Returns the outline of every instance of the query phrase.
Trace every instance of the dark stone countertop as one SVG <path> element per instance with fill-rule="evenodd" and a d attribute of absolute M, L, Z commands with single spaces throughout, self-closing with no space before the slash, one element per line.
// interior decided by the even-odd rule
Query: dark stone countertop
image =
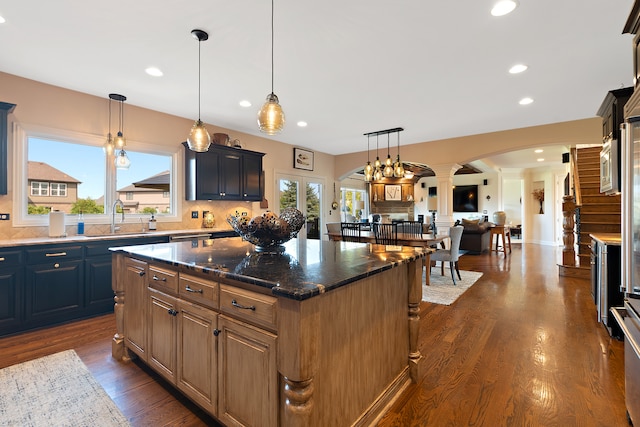
<path fill-rule="evenodd" d="M 427 253 L 422 248 L 378 245 L 336 241 L 327 241 L 296 238 L 286 243 L 284 252 L 275 254 L 257 252 L 254 246 L 238 237 L 230 238 L 202 240 L 109 248 L 113 251 L 118 251 L 137 257 L 219 277 L 224 277 L 259 286 L 270 288 L 274 296 L 281 296 L 298 300 L 304 300 L 405 263 L 422 258 Z"/>

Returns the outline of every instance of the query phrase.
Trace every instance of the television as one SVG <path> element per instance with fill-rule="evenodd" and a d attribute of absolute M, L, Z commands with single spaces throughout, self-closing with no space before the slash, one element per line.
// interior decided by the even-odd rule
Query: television
<path fill-rule="evenodd" d="M 458 185 L 453 188 L 453 212 L 478 212 L 478 185 Z"/>

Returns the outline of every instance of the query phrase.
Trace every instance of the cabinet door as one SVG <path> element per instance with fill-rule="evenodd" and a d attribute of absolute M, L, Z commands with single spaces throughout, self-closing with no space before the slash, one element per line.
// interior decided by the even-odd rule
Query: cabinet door
<path fill-rule="evenodd" d="M 196 200 L 218 200 L 221 198 L 222 188 L 219 172 L 221 165 L 219 153 L 210 150 L 209 152 L 197 153 L 195 162 L 196 166 L 195 180 L 196 192 Z"/>
<path fill-rule="evenodd" d="M 22 321 L 23 311 L 22 307 L 23 297 L 22 293 L 23 285 L 23 266 L 18 266 L 14 268 L 6 268 L 0 269 L 0 334 L 11 332 L 20 325 Z"/>
<path fill-rule="evenodd" d="M 148 301 L 148 294 L 146 281 L 147 269 L 147 263 L 142 261 L 126 257 L 125 262 L 124 282 L 125 302 L 123 325 L 125 340 L 125 345 L 132 351 L 146 361 L 147 357 L 146 351 L 147 347 L 147 334 L 146 321 Z"/>
<path fill-rule="evenodd" d="M 218 417 L 226 426 L 276 426 L 278 418 L 278 399 L 276 353 L 276 336 L 265 331 L 220 315 L 219 322 L 219 351 L 218 390 L 219 394 L 218 411 Z"/>
<path fill-rule="evenodd" d="M 26 279 L 26 320 L 33 326 L 67 320 L 73 318 L 73 314 L 79 312 L 83 306 L 83 287 L 84 283 L 83 268 L 83 263 L 81 259 L 73 260 L 57 259 L 48 263 L 27 266 Z"/>
<path fill-rule="evenodd" d="M 260 201 L 262 198 L 263 179 L 262 170 L 262 156 L 257 154 L 250 154 L 248 153 L 243 155 L 243 200 L 254 201 Z"/>
<path fill-rule="evenodd" d="M 148 349 L 148 364 L 155 370 L 173 384 L 176 384 L 176 369 L 177 363 L 176 359 L 177 313 L 177 299 L 151 288 L 149 288 L 150 299 L 148 332 L 149 336 Z"/>
<path fill-rule="evenodd" d="M 180 300 L 179 304 L 178 325 L 178 349 L 177 386 L 182 392 L 215 417 L 217 413 L 217 325 L 217 314 L 211 310 Z"/>
<path fill-rule="evenodd" d="M 238 153 L 226 153 L 222 155 L 220 165 L 220 170 L 222 185 L 221 184 L 222 199 L 241 200 L 242 192 L 241 183 L 242 185 L 242 155 Z"/>
<path fill-rule="evenodd" d="M 103 256 L 87 258 L 85 260 L 85 306 L 90 314 L 94 314 L 112 312 L 114 308 L 114 293 L 112 289 L 112 256 L 108 254 Z"/>

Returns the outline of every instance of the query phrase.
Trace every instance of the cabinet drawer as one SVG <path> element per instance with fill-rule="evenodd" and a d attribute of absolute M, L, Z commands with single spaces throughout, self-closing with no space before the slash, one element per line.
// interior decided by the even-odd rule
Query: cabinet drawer
<path fill-rule="evenodd" d="M 14 268 L 18 267 L 22 264 L 23 260 L 23 252 L 19 250 L 13 251 L 0 251 L 0 269 L 8 267 L 14 267 Z"/>
<path fill-rule="evenodd" d="M 81 259 L 83 256 L 83 248 L 80 244 L 76 246 L 57 246 L 38 249 L 30 249 L 26 251 L 28 264 L 43 264 L 53 262 L 60 262 L 75 259 Z"/>
<path fill-rule="evenodd" d="M 275 330 L 276 326 L 276 305 L 277 299 L 273 297 L 246 290 L 223 284 L 220 284 L 220 310 L 224 312 L 253 323 L 263 325 Z"/>
<path fill-rule="evenodd" d="M 214 309 L 218 309 L 219 295 L 219 286 L 217 282 L 209 281 L 197 277 L 181 274 L 179 278 L 179 295 L 182 299 L 197 303 Z"/>
<path fill-rule="evenodd" d="M 153 288 L 165 291 L 175 295 L 178 294 L 178 274 L 177 272 L 162 268 L 156 265 L 149 265 L 149 286 Z"/>

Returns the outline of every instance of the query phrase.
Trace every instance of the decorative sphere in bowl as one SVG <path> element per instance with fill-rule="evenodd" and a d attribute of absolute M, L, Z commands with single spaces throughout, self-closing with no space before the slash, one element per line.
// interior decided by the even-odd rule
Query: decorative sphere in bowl
<path fill-rule="evenodd" d="M 304 224 L 304 215 L 298 210 L 294 208 L 285 208 L 279 216 L 272 212 L 268 212 L 250 219 L 247 217 L 240 217 L 229 215 L 226 220 L 232 227 L 244 240 L 256 245 L 256 249 L 261 250 L 277 250 L 284 243 L 296 236 Z"/>

